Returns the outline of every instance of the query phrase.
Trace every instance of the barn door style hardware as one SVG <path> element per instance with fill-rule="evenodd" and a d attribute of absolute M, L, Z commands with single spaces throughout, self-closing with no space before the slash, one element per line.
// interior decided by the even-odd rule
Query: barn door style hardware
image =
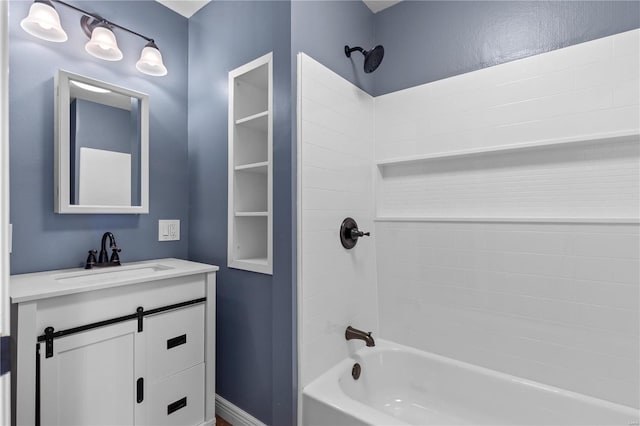
<path fill-rule="evenodd" d="M 44 333 L 37 337 L 37 342 L 45 342 L 45 357 L 48 358 L 52 357 L 54 352 L 54 340 L 58 338 L 97 328 L 106 326 L 126 321 L 137 320 L 138 332 L 143 332 L 143 318 L 146 316 L 205 302 L 207 297 L 205 297 L 165 306 L 145 311 L 143 307 L 138 307 L 135 313 L 128 315 L 117 317 L 80 326 L 64 330 L 57 331 L 51 326 L 45 328 Z M 178 336 L 177 341 L 173 342 L 174 347 L 182 343 L 182 336 Z M 186 336 L 184 336 L 184 342 L 186 342 Z"/>

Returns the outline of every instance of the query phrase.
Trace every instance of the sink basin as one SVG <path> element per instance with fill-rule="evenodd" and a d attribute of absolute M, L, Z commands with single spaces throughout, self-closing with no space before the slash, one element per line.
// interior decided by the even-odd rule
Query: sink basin
<path fill-rule="evenodd" d="M 143 265 L 96 268 L 94 269 L 55 276 L 54 280 L 62 284 L 95 284 L 120 281 L 135 278 L 152 276 L 156 273 L 169 270 L 174 268 L 170 266 L 159 264 L 145 264 Z"/>

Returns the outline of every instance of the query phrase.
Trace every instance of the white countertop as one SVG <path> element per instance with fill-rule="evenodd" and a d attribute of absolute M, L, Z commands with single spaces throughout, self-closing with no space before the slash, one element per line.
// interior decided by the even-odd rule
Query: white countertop
<path fill-rule="evenodd" d="M 12 303 L 17 303 L 102 289 L 129 285 L 158 280 L 213 272 L 218 271 L 219 267 L 211 265 L 172 258 L 165 258 L 138 262 L 124 263 L 120 266 L 95 268 L 89 270 L 81 268 L 49 271 L 16 275 L 10 276 L 10 295 Z"/>

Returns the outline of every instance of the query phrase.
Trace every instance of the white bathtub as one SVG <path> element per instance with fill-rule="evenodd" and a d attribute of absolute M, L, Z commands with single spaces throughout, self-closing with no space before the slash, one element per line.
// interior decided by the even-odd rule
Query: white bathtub
<path fill-rule="evenodd" d="M 389 342 L 376 338 L 376 348 L 362 348 L 355 355 L 344 360 L 303 389 L 303 424 L 307 426 L 388 425 L 615 425 L 639 425 L 640 411 L 635 409 L 545 385 Z M 362 371 L 359 380 L 352 379 L 351 371 L 355 361 L 361 365 Z"/>

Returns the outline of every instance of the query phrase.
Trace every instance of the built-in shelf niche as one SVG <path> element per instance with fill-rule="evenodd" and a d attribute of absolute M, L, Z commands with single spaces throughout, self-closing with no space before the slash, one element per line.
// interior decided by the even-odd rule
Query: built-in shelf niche
<path fill-rule="evenodd" d="M 376 222 L 463 222 L 492 223 L 496 222 L 537 223 L 640 223 L 637 173 L 640 150 L 640 135 L 636 129 L 632 130 L 570 137 L 511 145 L 383 159 L 377 161 L 376 194 Z"/>
<path fill-rule="evenodd" d="M 228 267 L 268 274 L 272 274 L 272 127 L 273 120 L 272 98 L 272 52 L 229 72 L 229 155 L 228 170 L 229 176 L 228 199 Z"/>

